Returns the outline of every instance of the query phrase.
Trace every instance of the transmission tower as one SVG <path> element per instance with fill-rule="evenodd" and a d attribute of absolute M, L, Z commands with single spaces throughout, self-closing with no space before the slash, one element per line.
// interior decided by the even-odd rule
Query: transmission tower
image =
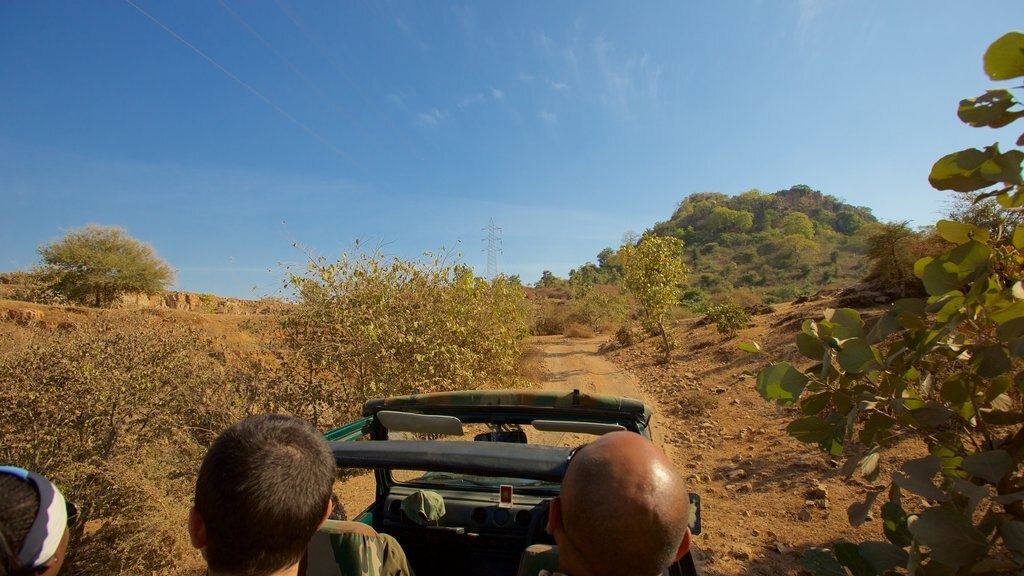
<path fill-rule="evenodd" d="M 491 219 L 488 225 L 481 230 L 487 231 L 487 235 L 484 240 L 488 246 L 484 249 L 487 253 L 487 266 L 486 273 L 488 279 L 492 279 L 498 274 L 497 259 L 497 255 L 502 252 L 500 235 L 501 229 L 494 224 L 493 219 Z"/>

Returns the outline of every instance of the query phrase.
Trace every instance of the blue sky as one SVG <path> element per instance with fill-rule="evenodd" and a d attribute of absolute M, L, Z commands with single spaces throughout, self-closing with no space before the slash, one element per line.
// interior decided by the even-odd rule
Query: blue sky
<path fill-rule="evenodd" d="M 0 271 L 27 268 L 37 261 L 36 247 L 86 223 L 118 225 L 150 245 L 178 271 L 177 289 L 243 297 L 277 294 L 283 265 L 303 262 L 296 241 L 318 255 L 337 256 L 357 240 L 409 258 L 445 247 L 460 251 L 465 262 L 485 273 L 484 228 L 492 218 L 501 231 L 500 271 L 534 282 L 545 269 L 562 276 L 606 247 L 617 246 L 626 230 L 641 231 L 669 217 L 677 202 L 695 191 L 739 193 L 755 187 L 769 193 L 801 183 L 874 211 L 880 219 L 932 223 L 948 197 L 928 187 L 927 174 L 936 158 L 963 147 L 991 144 L 1000 134 L 964 126 L 955 118 L 956 102 L 990 88 L 980 61 L 989 42 L 1024 23 L 1024 2 L 783 0 L 696 2 L 443 2 L 288 0 L 139 0 L 51 1 L 9 0 L 0 5 Z"/>

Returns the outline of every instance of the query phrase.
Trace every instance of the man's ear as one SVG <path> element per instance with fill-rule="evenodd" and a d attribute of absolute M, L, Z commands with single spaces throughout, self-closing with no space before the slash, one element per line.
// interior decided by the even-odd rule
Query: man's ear
<path fill-rule="evenodd" d="M 548 520 L 546 527 L 547 534 L 553 535 L 562 528 L 561 507 L 560 497 L 554 497 L 549 501 Z"/>
<path fill-rule="evenodd" d="M 333 511 L 333 501 L 329 498 L 327 505 L 326 512 L 320 523 L 318 527 L 322 526 L 330 516 Z"/>
<path fill-rule="evenodd" d="M 188 521 L 188 529 L 192 546 L 198 549 L 205 548 L 207 540 L 206 529 L 205 524 L 200 512 L 193 505 L 190 509 Z"/>
<path fill-rule="evenodd" d="M 675 557 L 674 562 L 678 562 L 682 558 L 688 553 L 691 545 L 691 533 L 688 527 L 678 549 Z"/>

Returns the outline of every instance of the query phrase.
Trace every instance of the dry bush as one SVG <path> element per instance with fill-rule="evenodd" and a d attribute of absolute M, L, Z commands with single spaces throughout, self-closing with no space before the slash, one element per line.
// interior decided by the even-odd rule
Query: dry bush
<path fill-rule="evenodd" d="M 298 293 L 298 303 L 285 313 L 284 334 L 303 376 L 297 394 L 312 406 L 310 415 L 300 414 L 318 425 L 320 421 L 319 406 L 329 409 L 338 403 L 339 394 L 351 399 L 347 404 L 360 404 L 368 398 L 418 392 L 479 388 L 482 384 L 493 386 L 516 384 L 516 366 L 521 354 L 521 343 L 527 334 L 527 303 L 521 286 L 500 276 L 489 282 L 473 275 L 472 268 L 447 262 L 447 255 L 429 256 L 422 260 L 389 259 L 377 252 L 356 252 L 332 263 L 320 258 L 311 262 L 303 274 L 289 274 L 289 283 Z"/>
<path fill-rule="evenodd" d="M 669 409 L 676 415 L 685 419 L 694 419 L 701 416 L 708 416 L 718 405 L 718 398 L 709 394 L 707 391 L 693 390 L 687 390 L 679 393 L 676 407 Z"/>
<path fill-rule="evenodd" d="M 742 308 L 754 307 L 762 304 L 762 296 L 757 292 L 749 288 L 737 288 L 730 292 L 727 299 L 716 298 L 719 304 L 727 300 Z"/>
<path fill-rule="evenodd" d="M 542 349 L 533 345 L 527 345 L 520 359 L 519 364 L 518 373 L 525 381 L 537 384 L 544 382 L 548 373 L 544 367 L 544 355 Z"/>
<path fill-rule="evenodd" d="M 641 336 L 633 326 L 629 325 L 622 325 L 616 330 L 614 337 L 614 341 L 618 346 L 623 347 L 632 346 L 641 339 Z"/>
<path fill-rule="evenodd" d="M 199 460 L 213 435 L 242 415 L 232 399 L 216 397 L 227 387 L 220 365 L 211 357 L 212 343 L 197 331 L 140 315 L 130 321 L 105 315 L 81 324 L 74 332 L 48 334 L 19 351 L 0 357 L 0 411 L 5 415 L 0 424 L 0 452 L 4 461 L 38 471 L 55 481 L 72 500 L 80 503 L 83 523 L 77 531 L 65 570 L 71 574 L 168 572 L 200 560 L 188 544 L 183 525 Z"/>
<path fill-rule="evenodd" d="M 563 334 L 570 320 L 571 313 L 567 302 L 563 301 L 547 301 L 539 305 L 536 318 L 533 325 L 532 332 L 535 335 L 558 335 Z"/>
<path fill-rule="evenodd" d="M 590 338 L 595 335 L 593 329 L 586 325 L 577 323 L 571 323 L 566 326 L 564 333 L 565 336 L 573 338 Z"/>

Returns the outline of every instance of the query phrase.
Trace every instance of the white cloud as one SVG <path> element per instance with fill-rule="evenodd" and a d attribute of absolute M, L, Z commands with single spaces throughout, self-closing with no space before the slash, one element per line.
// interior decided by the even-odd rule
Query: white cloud
<path fill-rule="evenodd" d="M 465 108 L 479 104 L 483 102 L 484 98 L 484 94 L 479 92 L 468 96 L 464 97 L 459 101 L 458 106 L 460 108 Z"/>
<path fill-rule="evenodd" d="M 447 112 L 434 108 L 432 109 L 418 114 L 413 124 L 419 127 L 432 127 L 436 125 L 443 119 L 448 116 Z"/>
<path fill-rule="evenodd" d="M 569 87 L 566 83 L 562 82 L 550 81 L 551 86 L 552 90 L 558 92 L 562 92 L 567 91 Z"/>
<path fill-rule="evenodd" d="M 534 75 L 522 72 L 521 72 L 520 71 L 519 76 L 520 81 L 525 82 L 532 82 L 534 79 Z"/>
<path fill-rule="evenodd" d="M 538 113 L 538 118 L 543 121 L 547 125 L 552 126 L 558 124 L 558 118 L 557 114 L 546 109 L 541 109 Z"/>
<path fill-rule="evenodd" d="M 491 87 L 491 94 L 493 98 L 497 101 L 502 101 L 505 99 L 505 95 L 503 91 L 497 88 Z"/>
<path fill-rule="evenodd" d="M 820 2 L 817 0 L 800 0 L 799 5 L 799 24 L 801 29 L 805 30 L 810 26 L 817 16 L 820 6 Z"/>
<path fill-rule="evenodd" d="M 658 85 L 661 74 L 661 67 L 651 64 L 646 53 L 638 57 L 620 57 L 610 42 L 599 36 L 593 40 L 592 48 L 603 86 L 601 97 L 605 104 L 626 117 L 631 116 L 631 104 L 633 100 L 644 98 L 656 102 L 658 98 Z"/>

